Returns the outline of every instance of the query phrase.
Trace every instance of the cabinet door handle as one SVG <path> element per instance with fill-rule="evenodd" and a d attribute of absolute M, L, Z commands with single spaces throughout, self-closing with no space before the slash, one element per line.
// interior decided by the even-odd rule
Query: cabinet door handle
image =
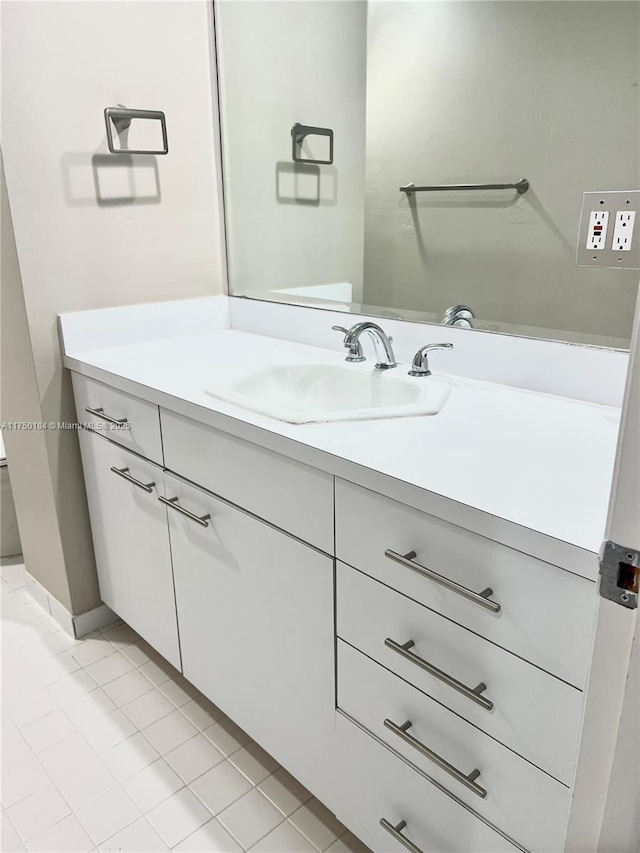
<path fill-rule="evenodd" d="M 416 644 L 411 640 L 401 644 L 390 638 L 385 638 L 384 645 L 397 653 L 469 699 L 489 711 L 493 709 L 494 703 L 480 694 L 487 689 L 487 685 L 481 681 L 475 688 L 470 688 L 409 650 Z"/>
<path fill-rule="evenodd" d="M 86 412 L 99 418 L 106 422 L 116 426 L 122 427 L 128 424 L 127 418 L 116 419 L 104 412 L 104 408 L 101 407 L 93 409 L 94 408 L 85 407 L 85 412 Z"/>
<path fill-rule="evenodd" d="M 499 614 L 502 605 L 488 598 L 494 593 L 490 587 L 479 593 L 469 589 L 415 562 L 416 552 L 412 551 L 402 555 L 388 548 L 385 552 L 385 556 L 405 567 L 410 569 L 477 604 L 482 607 Z"/>
<path fill-rule="evenodd" d="M 452 765 L 439 755 L 430 749 L 424 744 L 408 733 L 408 729 L 413 724 L 408 720 L 401 725 L 399 725 L 389 719 L 384 719 L 384 726 L 459 782 L 479 797 L 484 798 L 488 795 L 486 790 L 474 781 L 480 776 L 480 771 L 475 769 L 467 775 Z"/>
<path fill-rule="evenodd" d="M 147 483 L 146 484 L 136 479 L 129 474 L 129 468 L 127 467 L 120 469 L 114 466 L 109 469 L 114 473 L 143 490 L 147 492 L 151 493 L 156 484 L 155 482 Z"/>
<path fill-rule="evenodd" d="M 162 503 L 180 513 L 195 522 L 204 527 L 208 527 L 208 520 L 212 517 L 208 514 L 202 516 L 198 516 L 182 507 L 177 503 L 179 499 L 177 496 L 170 499 L 168 499 L 161 496 L 157 499 Z"/>
<path fill-rule="evenodd" d="M 412 853 L 423 853 L 418 847 L 402 834 L 402 831 L 407 825 L 406 821 L 402 820 L 395 826 L 384 818 L 381 818 L 379 822 L 382 827 L 397 841 L 408 850 Z"/>

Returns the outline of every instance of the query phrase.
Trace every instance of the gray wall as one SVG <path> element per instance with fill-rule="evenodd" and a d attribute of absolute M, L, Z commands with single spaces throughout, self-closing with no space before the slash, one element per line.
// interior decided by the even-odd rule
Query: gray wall
<path fill-rule="evenodd" d="M 582 190 L 638 188 L 640 147 L 639 80 L 640 52 L 640 4 L 636 2 L 391 2 L 370 0 L 368 21 L 366 227 L 365 232 L 364 303 L 442 313 L 450 304 L 467 303 L 484 319 L 629 338 L 638 280 L 637 272 L 579 269 L 573 264 Z M 512 181 L 523 175 L 531 181 L 529 193 L 515 199 L 515 193 L 417 195 L 415 206 L 397 188 L 403 184 Z"/>
<path fill-rule="evenodd" d="M 11 462 L 13 500 L 19 523 L 24 558 L 29 570 L 67 609 L 71 611 L 71 602 L 51 477 L 45 435 L 42 431 L 4 429 L 3 436 L 7 457 Z M 0 297 L 0 355 L 2 368 L 0 406 L 0 421 L 39 421 L 43 420 L 17 253 L 6 188 L 4 169 L 0 153 L 1 238 Z M 98 596 L 94 576 L 89 562 L 88 581 L 94 585 L 93 596 Z"/>
<path fill-rule="evenodd" d="M 75 421 L 75 412 L 69 375 L 62 367 L 57 327 L 57 313 L 221 293 L 225 287 L 216 128 L 217 110 L 213 87 L 211 5 L 207 0 L 164 2 L 9 2 L 2 3 L 2 121 L 4 165 L 22 282 L 24 328 L 15 344 L 17 356 L 3 361 L 3 382 L 14 388 L 2 410 L 4 420 Z M 92 546 L 76 433 L 50 430 L 38 435 L 5 436 L 27 569 L 72 613 L 81 613 L 99 604 Z M 103 109 L 121 103 L 133 107 L 166 111 L 170 153 L 163 157 L 114 157 L 106 151 Z M 29 403 L 18 392 L 26 374 L 29 378 Z M 16 306 L 14 270 L 11 303 Z"/>
<path fill-rule="evenodd" d="M 222 0 L 217 7 L 225 186 L 230 287 L 234 294 L 337 282 L 352 282 L 357 300 L 362 287 L 364 197 L 364 137 L 366 45 L 366 3 L 358 0 L 287 2 Z M 334 129 L 334 164 L 330 166 L 293 166 L 290 130 L 295 122 Z M 314 156 L 321 155 L 318 144 Z"/>

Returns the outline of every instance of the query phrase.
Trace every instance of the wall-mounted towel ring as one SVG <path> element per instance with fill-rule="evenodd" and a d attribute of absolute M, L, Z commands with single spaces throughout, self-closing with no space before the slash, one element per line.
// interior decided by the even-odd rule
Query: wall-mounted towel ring
<path fill-rule="evenodd" d="M 331 165 L 333 162 L 333 139 L 334 135 L 333 130 L 327 128 L 308 126 L 297 123 L 291 128 L 292 144 L 292 161 L 301 163 L 320 164 Z M 329 158 L 325 160 L 321 159 L 311 159 L 302 157 L 302 145 L 305 138 L 310 135 L 315 135 L 329 137 Z"/>
<path fill-rule="evenodd" d="M 110 152 L 114 154 L 132 154 L 163 155 L 168 153 L 168 144 L 165 114 L 161 111 L 130 109 L 120 105 L 116 107 L 105 108 L 104 113 L 107 135 L 107 143 Z M 114 131 L 119 138 L 129 127 L 133 119 L 153 120 L 160 121 L 162 137 L 162 149 L 157 150 L 120 148 L 114 146 Z"/>

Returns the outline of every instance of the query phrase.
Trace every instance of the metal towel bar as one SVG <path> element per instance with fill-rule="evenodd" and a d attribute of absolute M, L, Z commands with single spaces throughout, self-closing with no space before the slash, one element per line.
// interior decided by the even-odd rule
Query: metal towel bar
<path fill-rule="evenodd" d="M 424 186 L 416 186 L 412 183 L 399 187 L 399 191 L 409 194 L 417 192 L 427 192 L 467 190 L 473 191 L 478 190 L 494 190 L 515 189 L 520 195 L 528 191 L 530 185 L 528 179 L 522 178 L 517 181 L 509 183 L 465 184 L 455 184 Z"/>

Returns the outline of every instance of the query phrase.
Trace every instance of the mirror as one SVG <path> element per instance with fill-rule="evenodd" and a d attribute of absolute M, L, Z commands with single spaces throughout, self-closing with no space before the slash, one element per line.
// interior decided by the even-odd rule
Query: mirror
<path fill-rule="evenodd" d="M 640 2 L 631 0 L 319 0 L 221 0 L 215 5 L 230 292 L 235 295 L 435 323 L 446 321 L 462 327 L 628 349 L 638 287 L 638 270 L 577 267 L 576 246 L 583 191 L 640 189 Z M 449 184 L 481 187 L 437 190 Z"/>

